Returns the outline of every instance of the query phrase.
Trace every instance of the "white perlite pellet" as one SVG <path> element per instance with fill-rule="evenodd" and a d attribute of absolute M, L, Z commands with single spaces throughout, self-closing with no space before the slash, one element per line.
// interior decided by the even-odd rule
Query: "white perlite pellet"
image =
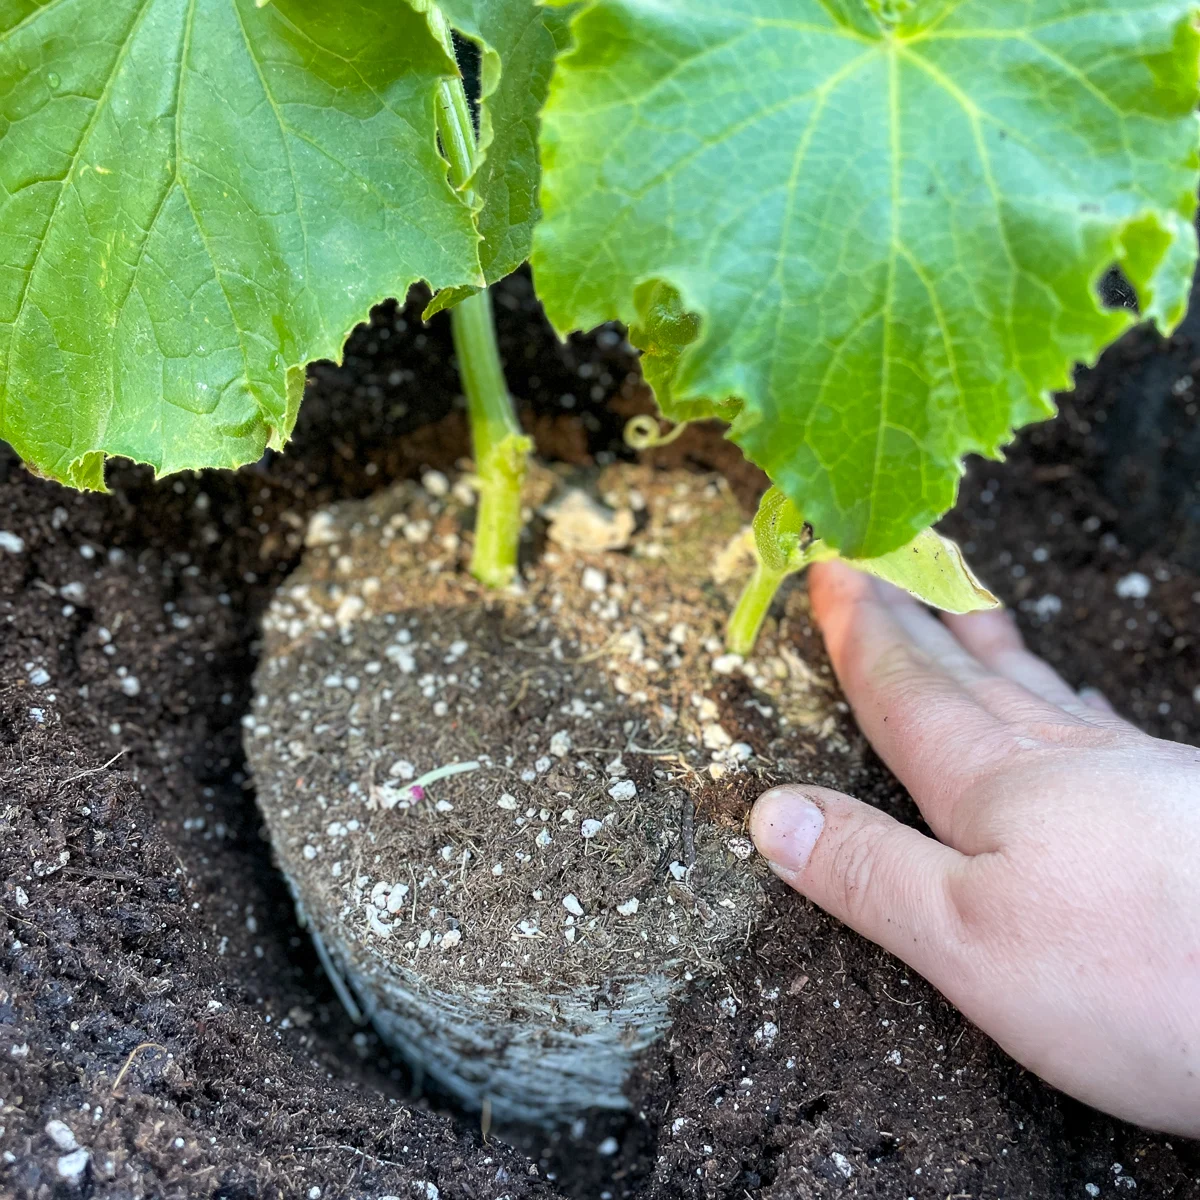
<path fill-rule="evenodd" d="M 78 1146 L 78 1142 L 73 1132 L 65 1122 L 57 1119 L 52 1119 L 45 1124 L 45 1132 L 60 1150 L 67 1151 L 75 1150 Z"/>
<path fill-rule="evenodd" d="M 59 1157 L 56 1164 L 56 1169 L 59 1176 L 65 1180 L 76 1182 L 81 1178 L 87 1168 L 90 1156 L 88 1150 L 84 1148 L 80 1148 Z"/>
<path fill-rule="evenodd" d="M 628 779 L 623 779 L 615 782 L 608 788 L 608 795 L 613 799 L 619 801 L 628 801 L 634 799 L 637 794 L 637 788 L 633 781 Z"/>
<path fill-rule="evenodd" d="M 1144 599 L 1149 596 L 1151 589 L 1151 581 L 1147 576 L 1139 572 L 1131 572 L 1118 580 L 1115 586 L 1115 593 L 1119 598 L 1128 599 Z"/>
<path fill-rule="evenodd" d="M 777 1037 L 779 1032 L 779 1028 L 777 1024 L 768 1020 L 755 1030 L 754 1035 L 754 1041 L 765 1047 L 769 1047 L 773 1044 Z"/>
<path fill-rule="evenodd" d="M 0 530 L 0 548 L 12 554 L 19 554 L 23 552 L 25 548 L 25 543 L 23 539 L 10 531 Z"/>

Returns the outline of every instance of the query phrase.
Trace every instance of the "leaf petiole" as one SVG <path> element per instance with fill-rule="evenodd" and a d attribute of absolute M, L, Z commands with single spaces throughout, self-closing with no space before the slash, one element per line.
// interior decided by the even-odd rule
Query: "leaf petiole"
<path fill-rule="evenodd" d="M 522 529 L 521 490 L 533 441 L 522 433 L 503 374 L 489 293 L 485 289 L 461 300 L 450 311 L 454 345 L 467 402 L 478 482 L 478 501 L 475 536 L 470 570 L 482 583 L 495 588 L 508 585 L 516 573 L 520 537 Z M 450 167 L 449 178 L 455 190 L 465 190 L 477 165 L 474 127 L 461 76 L 441 81 L 437 105 L 438 132 Z M 448 28 L 438 9 L 432 8 L 429 13 L 431 27 L 450 53 L 454 52 Z"/>
<path fill-rule="evenodd" d="M 772 602 L 789 571 L 775 571 L 765 565 L 756 552 L 754 570 L 743 590 L 727 627 L 726 644 L 730 652 L 746 657 L 752 653 L 762 626 Z"/>

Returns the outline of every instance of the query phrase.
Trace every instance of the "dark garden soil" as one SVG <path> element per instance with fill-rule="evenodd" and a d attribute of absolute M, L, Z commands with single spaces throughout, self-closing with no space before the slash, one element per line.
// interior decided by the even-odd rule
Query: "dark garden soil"
<path fill-rule="evenodd" d="M 547 1199 L 752 1200 L 837 1196 L 974 1200 L 1038 1197 L 1200 1197 L 1200 1145 L 1141 1132 L 1063 1099 L 1015 1066 L 904 967 L 773 884 L 765 919 L 723 976 L 679 1006 L 672 1034 L 645 1056 L 631 1086 L 631 1114 L 596 1118 L 552 1137 L 517 1130 L 504 1143 L 426 1094 L 341 1008 L 293 914 L 247 783 L 240 741 L 263 612 L 273 590 L 297 564 L 307 515 L 332 499 L 363 496 L 429 466 L 451 471 L 466 445 L 445 323 L 422 329 L 413 306 L 383 308 L 354 339 L 344 367 L 314 368 L 293 448 L 244 471 L 153 482 L 145 469 L 114 468 L 111 496 L 78 496 L 33 478 L 0 451 L 1 530 L 0 613 L 0 1196 Z M 974 463 L 948 530 L 961 539 L 980 575 L 1014 607 L 1032 644 L 1075 683 L 1101 687 L 1122 711 L 1156 734 L 1200 743 L 1200 532 L 1199 312 L 1169 344 L 1138 330 L 1086 375 L 1058 421 L 1023 435 L 1006 465 Z M 499 293 L 502 341 L 513 389 L 544 457 L 575 463 L 619 453 L 622 419 L 647 407 L 627 348 L 614 330 L 557 346 L 519 277 Z M 717 467 L 749 505 L 762 481 L 712 429 L 696 428 L 656 455 L 661 464 Z M 812 767 L 813 772 L 912 820 L 913 806 L 874 758 L 858 753 Z M 791 626 L 796 650 L 816 671 L 827 669 L 818 637 L 799 620 Z"/>

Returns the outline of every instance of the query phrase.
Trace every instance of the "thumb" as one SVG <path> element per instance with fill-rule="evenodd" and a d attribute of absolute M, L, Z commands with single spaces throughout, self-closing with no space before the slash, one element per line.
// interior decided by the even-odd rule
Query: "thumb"
<path fill-rule="evenodd" d="M 901 823 L 876 808 L 844 794 L 816 786 L 777 787 L 761 796 L 753 810 L 749 827 L 757 848 L 780 878 L 834 916 L 900 958 L 936 984 L 950 959 L 961 956 L 965 931 L 954 899 L 969 860 L 954 850 Z"/>

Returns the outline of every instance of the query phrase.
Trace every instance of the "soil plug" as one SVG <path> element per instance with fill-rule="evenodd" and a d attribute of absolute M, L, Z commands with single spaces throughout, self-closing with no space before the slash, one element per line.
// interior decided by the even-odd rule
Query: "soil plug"
<path fill-rule="evenodd" d="M 489 1109 L 495 1122 L 556 1123 L 592 1108 L 626 1108 L 625 1084 L 637 1055 L 668 1029 L 672 1004 L 722 971 L 762 909 L 764 871 L 745 854 L 744 821 L 754 798 L 829 719 L 832 696 L 771 652 L 725 675 L 716 666 L 735 586 L 706 579 L 705 562 L 743 523 L 729 492 L 707 477 L 614 466 L 589 488 L 625 509 L 635 493 L 646 501 L 647 521 L 622 552 L 552 544 L 519 593 L 490 591 L 471 577 L 458 533 L 472 516 L 454 489 L 439 497 L 411 483 L 319 515 L 303 565 L 278 593 L 264 621 L 265 644 L 245 744 L 277 856 L 331 969 L 387 1042 L 468 1109 Z M 553 502 L 558 477 L 534 468 L 523 501 L 532 509 Z M 415 523 L 428 524 L 431 535 L 415 541 L 403 535 Z M 729 733 L 718 742 L 703 731 L 716 722 Z"/>

